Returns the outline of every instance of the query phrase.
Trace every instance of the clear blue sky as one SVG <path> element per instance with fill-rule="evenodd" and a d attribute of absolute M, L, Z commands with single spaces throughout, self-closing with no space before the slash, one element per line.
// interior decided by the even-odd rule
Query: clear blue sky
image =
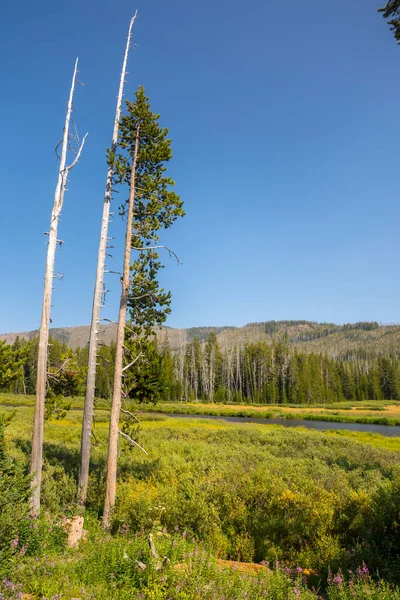
<path fill-rule="evenodd" d="M 134 30 L 135 51 L 130 55 L 127 94 L 131 99 L 138 84 L 143 84 L 173 139 L 174 158 L 169 168 L 188 213 L 164 238 L 185 263 L 179 267 L 168 258 L 162 281 L 173 293 L 173 312 L 167 324 L 174 326 L 222 325 L 274 319 L 303 319 L 340 322 L 375 320 L 386 323 L 400 321 L 399 151 L 400 50 L 383 18 L 375 11 L 384 0 L 286 1 L 252 0 L 246 3 L 235 0 L 131 0 L 5 1 L 2 7 L 0 46 L 2 81 L 0 121 L 2 140 L 0 151 L 1 195 L 0 332 L 20 331 L 39 327 L 47 232 L 57 173 L 54 146 L 60 140 L 74 59 L 79 56 L 82 82 L 75 99 L 80 132 L 90 131 L 82 159 L 72 173 L 58 236 L 66 241 L 62 256 L 57 257 L 56 270 L 65 273 L 64 281 L 55 283 L 53 327 L 89 324 L 105 175 L 105 149 L 110 140 L 121 61 L 129 19 L 137 7 L 140 15 Z M 113 290 L 103 316 L 115 319 L 120 279 L 109 277 L 108 286 Z M 117 244 L 114 265 L 121 270 L 121 244 Z M 123 232 L 118 218 L 111 231 L 120 239 Z"/>

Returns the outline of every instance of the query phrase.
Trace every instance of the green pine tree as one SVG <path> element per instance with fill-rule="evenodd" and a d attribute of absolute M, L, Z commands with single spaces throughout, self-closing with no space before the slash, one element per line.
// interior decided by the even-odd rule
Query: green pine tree
<path fill-rule="evenodd" d="M 9 345 L 2 341 L 0 341 L 0 389 L 6 388 L 20 377 L 23 371 L 23 365 L 27 352 L 27 348 L 19 347 L 14 349 L 13 346 Z"/>
<path fill-rule="evenodd" d="M 174 190 L 175 182 L 166 175 L 166 163 L 172 158 L 171 141 L 168 137 L 168 130 L 159 126 L 159 115 L 152 112 L 143 88 L 139 86 L 134 102 L 126 102 L 127 111 L 121 120 L 118 143 L 116 152 L 108 151 L 108 161 L 114 172 L 113 185 L 129 186 L 129 200 L 121 209 L 121 214 L 125 216 L 127 223 L 123 273 L 121 278 L 122 288 L 118 320 L 112 406 L 111 413 L 107 473 L 106 498 L 103 517 L 103 525 L 108 530 L 116 496 L 116 486 L 119 426 L 123 382 L 132 366 L 139 367 L 139 360 L 144 357 L 140 352 L 134 357 L 131 351 L 124 353 L 130 342 L 135 345 L 146 343 L 155 326 L 161 326 L 170 312 L 171 294 L 161 287 L 158 280 L 159 272 L 163 267 L 158 250 L 163 247 L 159 242 L 159 231 L 171 227 L 177 218 L 184 215 L 183 203 Z M 128 308 L 130 319 L 129 327 L 125 327 Z M 132 263 L 131 258 L 132 249 L 136 255 Z"/>

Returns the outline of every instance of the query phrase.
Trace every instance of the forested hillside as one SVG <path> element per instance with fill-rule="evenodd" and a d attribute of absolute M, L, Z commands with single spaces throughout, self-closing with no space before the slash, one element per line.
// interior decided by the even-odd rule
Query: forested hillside
<path fill-rule="evenodd" d="M 211 333 L 216 335 L 219 345 L 223 349 L 237 345 L 242 346 L 260 341 L 268 343 L 286 336 L 290 343 L 307 352 L 321 352 L 336 357 L 355 350 L 369 353 L 384 354 L 400 351 L 400 325 L 380 325 L 375 322 L 363 322 L 341 325 L 298 320 L 291 321 L 269 321 L 257 323 L 250 323 L 242 327 L 225 326 L 221 327 L 197 327 L 182 329 L 166 327 L 156 330 L 159 341 L 164 341 L 166 336 L 172 351 L 176 351 L 196 338 L 201 342 L 205 342 Z M 74 349 L 87 346 L 90 330 L 89 326 L 50 328 L 51 337 Z M 13 344 L 16 338 L 29 340 L 37 336 L 38 330 L 28 332 L 0 334 L 0 340 Z M 116 337 L 116 324 L 102 324 L 100 338 L 103 343 L 110 344 Z"/>
<path fill-rule="evenodd" d="M 298 404 L 329 403 L 346 400 L 400 399 L 400 360 L 398 347 L 394 344 L 396 334 L 373 323 L 361 323 L 350 326 L 318 325 L 296 322 L 270 322 L 217 333 L 200 330 L 200 337 L 194 337 L 198 330 L 190 330 L 179 337 L 179 343 L 170 344 L 171 330 L 166 329 L 152 340 L 138 342 L 133 351 L 142 357 L 124 373 L 128 396 L 138 402 L 179 401 L 194 401 L 250 403 L 294 403 Z M 66 343 L 52 338 L 49 347 L 49 373 L 48 396 L 57 397 L 85 394 L 88 347 L 70 348 Z M 12 345 L 2 345 L 14 353 L 16 376 L 5 380 L 2 391 L 35 394 L 37 343 L 37 337 L 27 341 L 18 337 Z M 107 399 L 111 397 L 114 374 L 115 343 L 100 346 L 96 379 L 96 396 Z M 10 358 L 0 360 L 0 369 L 10 369 Z M 393 345 L 379 346 L 377 341 L 390 337 Z M 249 331 L 249 340 L 233 335 Z M 330 352 L 323 348 L 333 342 Z M 264 337 L 257 337 L 262 330 Z"/>

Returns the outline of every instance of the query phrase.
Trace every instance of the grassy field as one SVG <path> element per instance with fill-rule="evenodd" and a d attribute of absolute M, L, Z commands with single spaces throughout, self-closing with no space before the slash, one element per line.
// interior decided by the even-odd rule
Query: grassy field
<path fill-rule="evenodd" d="M 185 414 L 219 416 L 237 416 L 259 418 L 272 418 L 318 420 L 327 422 L 358 423 L 400 426 L 400 402 L 390 401 L 366 401 L 357 403 L 347 402 L 329 405 L 313 405 L 309 406 L 297 405 L 251 405 L 188 403 L 159 403 L 155 406 L 151 405 L 137 406 L 135 408 L 142 411 L 168 414 Z M 6 394 L 0 394 L 0 405 L 8 404 L 12 406 L 34 406 L 34 396 L 29 396 Z M 72 410 L 83 409 L 83 398 L 77 397 L 68 399 Z M 107 410 L 110 406 L 109 402 L 100 398 L 97 402 L 98 410 Z"/>
<path fill-rule="evenodd" d="M 98 444 L 93 450 L 87 517 L 88 539 L 75 551 L 65 549 L 65 518 L 80 511 L 75 503 L 81 412 L 71 410 L 63 420 L 45 423 L 43 495 L 43 516 L 36 521 L 19 509 L 20 522 L 13 507 L 7 550 L 12 571 L 3 571 L 0 598 L 18 598 L 17 593 L 31 594 L 33 598 L 107 598 L 184 599 L 271 598 L 278 600 L 325 597 L 331 600 L 353 598 L 400 598 L 400 594 L 392 585 L 400 580 L 399 538 L 400 506 L 399 438 L 341 431 L 325 433 L 257 424 L 238 424 L 221 421 L 171 418 L 158 414 L 143 414 L 139 440 L 150 456 L 121 444 L 117 503 L 111 536 L 102 532 L 99 522 L 103 504 L 108 410 L 97 409 L 95 431 Z M 16 413 L 6 429 L 6 447 L 20 468 L 26 467 L 29 454 L 33 409 L 29 407 L 0 409 L 7 414 Z M 161 567 L 149 554 L 147 539 L 151 531 L 161 558 L 167 557 Z M 270 567 L 252 568 L 253 563 L 268 563 Z M 384 579 L 375 584 L 370 577 L 378 575 Z M 235 568 L 223 561 L 241 561 Z M 251 563 L 247 570 L 241 563 Z"/>
<path fill-rule="evenodd" d="M 365 405 L 357 406 L 347 404 L 331 406 L 316 406 L 306 407 L 302 406 L 262 405 L 237 405 L 193 403 L 159 403 L 155 406 L 135 407 L 140 410 L 171 414 L 184 414 L 218 416 L 235 416 L 239 417 L 297 419 L 331 422 L 354 423 L 389 425 L 400 426 L 400 407 L 396 404 L 385 402 L 378 403 L 374 406 L 369 406 L 373 403 L 365 403 Z"/>

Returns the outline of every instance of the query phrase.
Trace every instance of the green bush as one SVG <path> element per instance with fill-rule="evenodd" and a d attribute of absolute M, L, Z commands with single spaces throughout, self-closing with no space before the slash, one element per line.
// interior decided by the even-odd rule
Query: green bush
<path fill-rule="evenodd" d="M 19 463 L 8 456 L 4 436 L 4 431 L 6 423 L 4 419 L 0 419 L 0 577 L 6 576 L 11 569 L 15 556 L 19 553 L 24 553 L 26 549 L 26 539 L 20 534 L 21 526 L 25 524 L 25 520 L 28 516 L 29 510 L 29 504 L 30 482 L 29 478 L 26 474 L 24 466 Z"/>
<path fill-rule="evenodd" d="M 39 598 L 65 597 L 107 599 L 177 599 L 264 598 L 286 599 L 291 598 L 316 599 L 318 594 L 306 589 L 304 582 L 292 576 L 296 568 L 316 571 L 313 582 L 328 600 L 360 598 L 390 598 L 400 600 L 399 591 L 390 584 L 400 581 L 400 545 L 398 541 L 400 514 L 400 471 L 398 454 L 344 437 L 317 432 L 268 427 L 225 425 L 204 420 L 201 424 L 182 419 L 144 422 L 139 440 L 150 454 L 120 451 L 117 503 L 114 515 L 112 536 L 103 533 L 99 522 L 104 496 L 105 462 L 107 427 L 100 422 L 95 425 L 99 444 L 93 448 L 89 495 L 91 512 L 86 511 L 84 527 L 89 529 L 88 541 L 72 552 L 66 548 L 65 515 L 76 509 L 75 500 L 80 415 L 70 414 L 65 421 L 46 422 L 45 438 L 53 440 L 44 447 L 45 463 L 42 494 L 43 513 L 37 520 L 30 516 L 28 506 L 29 485 L 23 453 L 30 430 L 16 419 L 10 424 L 16 443 L 6 455 L 2 432 L 0 495 L 0 530 L 4 585 L 0 592 L 8 600 L 21 591 Z M 270 571 L 244 574 L 220 565 L 215 558 L 281 565 Z M 160 570 L 148 551 L 148 536 L 152 531 L 162 564 Z M 367 572 L 355 570 L 365 561 L 373 574 L 387 580 L 374 583 Z M 28 409 L 21 409 L 21 417 L 28 417 Z M 337 575 L 328 577 L 330 568 Z M 18 462 L 9 456 L 19 456 Z"/>
<path fill-rule="evenodd" d="M 165 427 L 150 432 L 143 442 L 158 460 L 147 472 L 138 465 L 150 464 L 136 454 L 136 462 L 120 465 L 125 475 L 120 478 L 114 524 L 115 531 L 125 524 L 132 530 L 151 531 L 160 526 L 172 531 L 177 526 L 191 537 L 204 541 L 222 558 L 245 561 L 280 560 L 325 572 L 330 568 L 354 568 L 364 560 L 392 580 L 399 581 L 399 575 L 395 568 L 400 551 L 398 533 L 400 495 L 397 455 L 355 442 L 318 433 L 273 429 L 263 432 L 252 429 L 232 429 L 213 432 L 199 429 L 172 430 Z"/>

